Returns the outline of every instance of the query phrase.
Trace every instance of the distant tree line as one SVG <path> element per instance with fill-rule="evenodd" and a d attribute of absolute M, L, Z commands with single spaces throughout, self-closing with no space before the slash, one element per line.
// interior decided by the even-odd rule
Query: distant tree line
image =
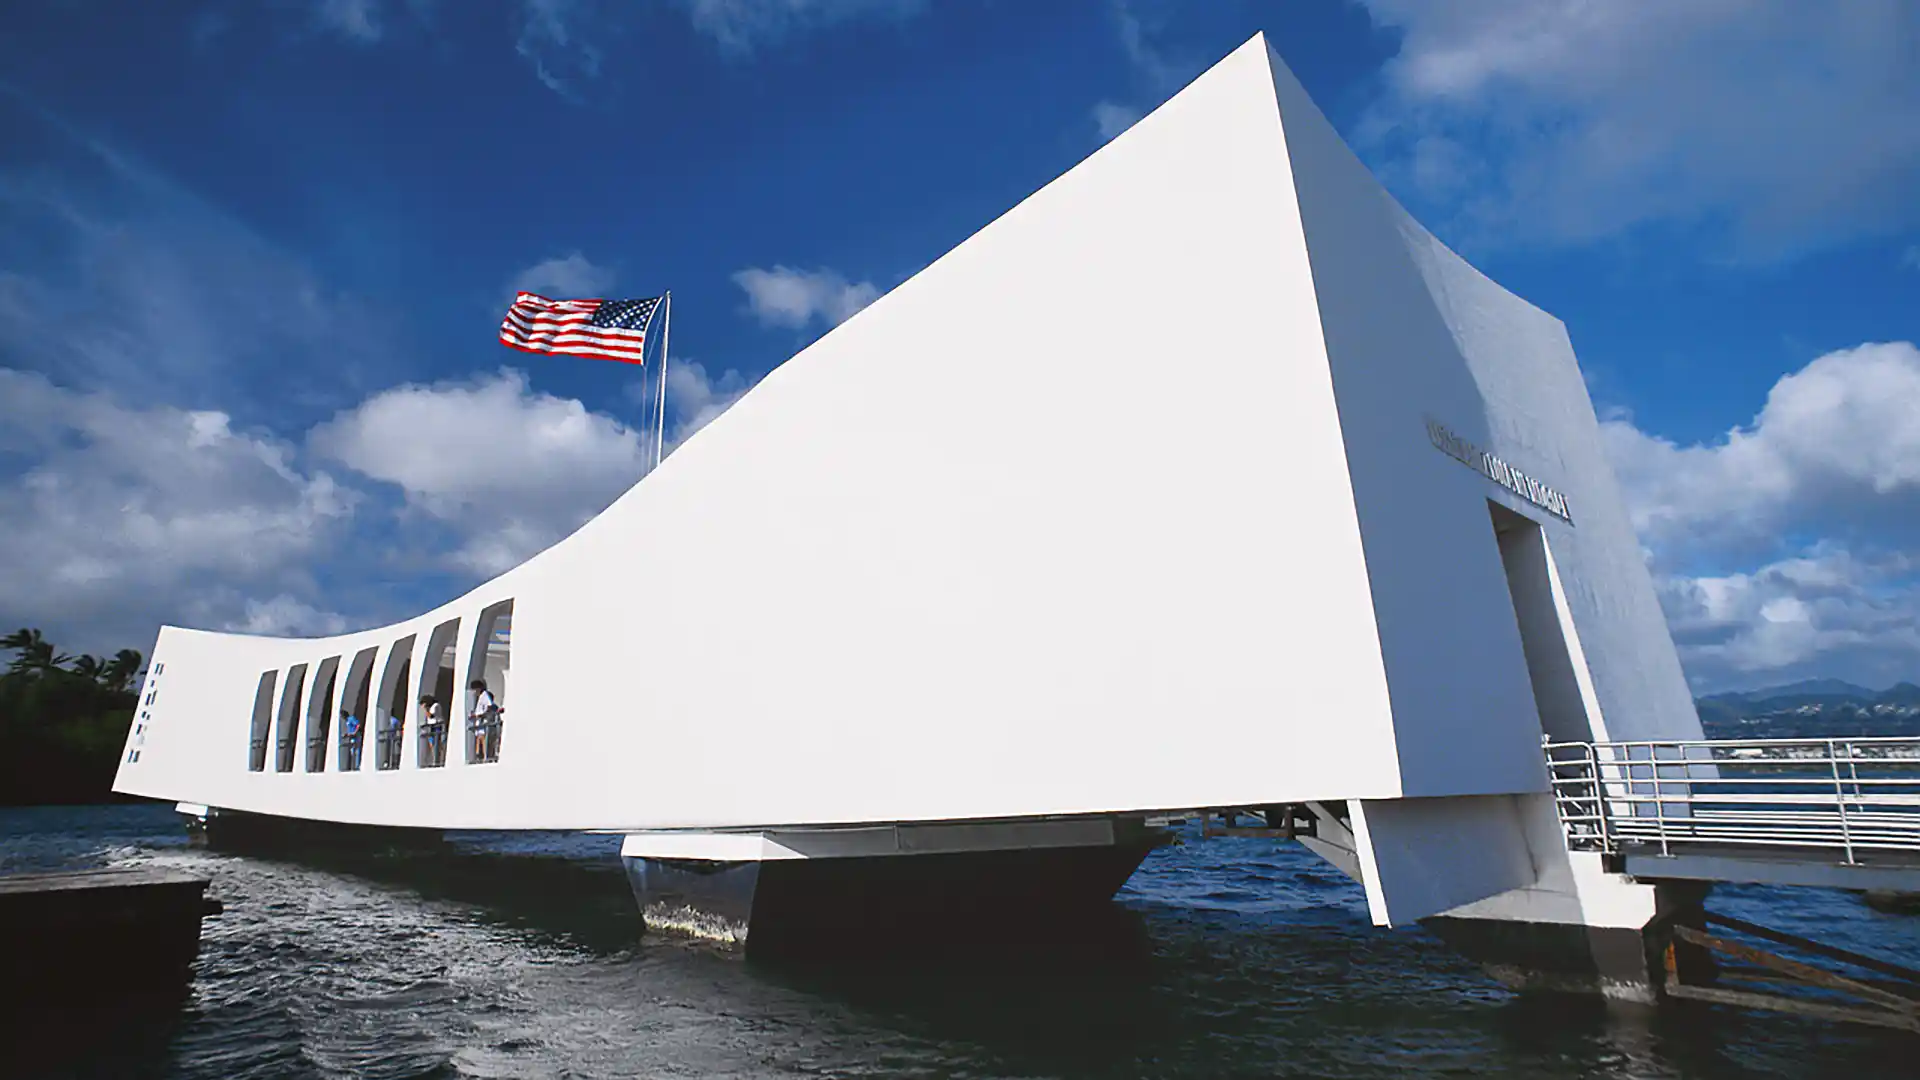
<path fill-rule="evenodd" d="M 114 798 L 110 790 L 144 677 L 144 657 L 137 650 L 123 649 L 110 658 L 62 654 L 36 629 L 23 628 L 0 638 L 0 651 L 14 654 L 0 678 L 0 805 L 105 802 Z"/>

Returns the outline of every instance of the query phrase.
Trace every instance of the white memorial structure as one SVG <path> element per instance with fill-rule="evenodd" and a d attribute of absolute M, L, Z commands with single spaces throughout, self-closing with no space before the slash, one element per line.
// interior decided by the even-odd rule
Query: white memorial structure
<path fill-rule="evenodd" d="M 841 918 L 955 905 L 1106 899 L 1158 840 L 1148 818 L 1189 808 L 1290 807 L 1318 822 L 1311 844 L 1360 880 L 1377 924 L 1423 921 L 1515 978 L 1644 994 L 1639 933 L 1688 899 L 1605 872 L 1598 855 L 1567 851 L 1549 794 L 1542 739 L 1699 738 L 1699 724 L 1563 324 L 1478 273 L 1413 220 L 1371 176 L 1259 36 L 1130 129 L 783 365 L 576 534 L 463 596 L 397 625 L 306 641 L 163 628 L 115 787 L 205 816 L 441 829 L 618 831 L 642 900 L 659 920 L 732 937 L 822 915 L 808 901 L 831 892 Z M 468 732 L 465 686 L 483 675 L 506 710 L 499 731 Z M 423 694 L 454 715 L 446 733 L 422 729 Z M 358 749 L 343 741 L 342 708 L 365 726 Z"/>

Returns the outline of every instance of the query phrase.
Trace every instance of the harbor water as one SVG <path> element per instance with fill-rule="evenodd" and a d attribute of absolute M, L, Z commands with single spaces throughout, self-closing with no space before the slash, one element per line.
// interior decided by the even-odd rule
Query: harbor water
<path fill-rule="evenodd" d="M 0 872 L 120 865 L 165 865 L 208 875 L 226 913 L 207 921 L 195 981 L 182 1002 L 66 1011 L 35 1007 L 31 987 L 9 986 L 5 1028 L 7 1077 L 826 1077 L 1705 1077 L 1920 1076 L 1920 1039 L 1897 1032 L 1711 1006 L 1613 1012 L 1588 1000 L 1516 997 L 1419 929 L 1385 930 L 1370 925 L 1359 888 L 1299 846 L 1259 839 L 1198 839 L 1155 851 L 1117 898 L 1111 917 L 1083 927 L 1025 931 L 1016 923 L 988 947 L 909 953 L 879 941 L 841 957 L 774 966 L 660 935 L 644 935 L 610 836 L 452 834 L 438 847 L 323 856 L 241 855 L 194 847 L 169 806 L 0 809 Z M 1720 886 L 1711 909 L 1920 967 L 1920 916 L 1878 912 L 1845 892 Z"/>

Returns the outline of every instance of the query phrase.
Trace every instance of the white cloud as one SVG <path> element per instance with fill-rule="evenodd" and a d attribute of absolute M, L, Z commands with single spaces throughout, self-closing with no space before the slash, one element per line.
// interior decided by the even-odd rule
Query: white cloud
<path fill-rule="evenodd" d="M 1176 62 L 1152 42 L 1149 28 L 1143 21 L 1136 6 L 1128 0 L 1116 0 L 1113 9 L 1122 46 L 1129 62 L 1155 92 L 1165 93 L 1177 88 L 1195 73 L 1186 65 Z"/>
<path fill-rule="evenodd" d="M 1920 350 L 1906 341 L 1831 351 L 1777 382 L 1754 421 L 1710 443 L 1683 445 L 1642 432 L 1625 416 L 1603 421 L 1602 438 L 1623 488 L 1636 529 L 1647 546 L 1670 625 L 1696 687 L 1709 690 L 1815 675 L 1840 675 L 1872 686 L 1920 676 L 1920 568 L 1906 553 L 1920 545 Z"/>
<path fill-rule="evenodd" d="M 1198 74 L 1202 65 L 1188 60 L 1177 60 L 1153 41 L 1158 26 L 1150 27 L 1141 15 L 1139 5 L 1131 0 L 1114 0 L 1111 9 L 1120 43 L 1129 66 L 1147 96 L 1156 105 Z M 1101 140 L 1109 140 L 1137 122 L 1148 110 L 1139 106 L 1103 99 L 1093 107 L 1092 116 Z"/>
<path fill-rule="evenodd" d="M 1415 0 L 1363 0 L 1376 23 L 1401 34 L 1400 52 L 1386 67 L 1387 92 L 1363 128 L 1363 139 L 1432 196 L 1454 202 L 1467 228 L 1539 242 L 1587 240 L 1653 221 L 1726 228 L 1732 249 L 1763 257 L 1891 230 L 1920 219 L 1920 79 L 1913 78 L 1912 59 L 1920 33 L 1909 0 L 1866 0 L 1834 6 L 1783 0 L 1589 3 L 1584 0 L 1466 0 L 1442 5 Z M 1434 162 L 1469 157 L 1487 162 L 1485 176 L 1453 177 Z"/>
<path fill-rule="evenodd" d="M 159 622 L 193 609 L 211 626 L 245 622 L 246 606 L 231 590 L 242 585 L 274 593 L 305 587 L 304 566 L 348 524 L 359 497 L 325 472 L 301 468 L 296 448 L 269 435 L 236 430 L 228 414 L 160 406 L 128 407 L 106 394 L 74 392 L 33 373 L 0 368 L 0 461 L 14 466 L 0 490 L 0 609 L 40 623 L 57 640 L 73 649 L 110 650 L 148 639 Z"/>
<path fill-rule="evenodd" d="M 49 373 L 64 385 L 111 387 L 128 400 L 206 400 L 216 393 L 229 411 L 246 416 L 336 394 L 371 368 L 391 369 L 382 314 L 326 287 L 309 269 L 244 226 L 130 157 L 44 113 L 8 109 L 7 116 L 35 131 L 33 158 L 0 167 L 0 356 L 10 366 Z"/>
<path fill-rule="evenodd" d="M 318 0 L 314 10 L 314 18 L 325 29 L 359 42 L 368 43 L 377 41 L 382 37 L 383 29 L 378 16 L 379 0 Z"/>
<path fill-rule="evenodd" d="M 1920 581 L 1911 558 L 1895 553 L 1867 559 L 1830 544 L 1818 544 L 1801 554 L 1771 562 L 1753 571 L 1714 575 L 1662 577 L 1660 583 L 1662 605 L 1693 681 L 1702 692 L 1785 682 L 1807 677 L 1838 676 L 1867 686 L 1885 686 L 1897 681 L 1915 681 L 1920 672 Z"/>
<path fill-rule="evenodd" d="M 509 287 L 508 292 L 531 291 L 554 298 L 594 298 L 608 295 L 614 282 L 614 275 L 611 269 L 594 264 L 576 251 L 565 256 L 550 258 L 517 274 Z"/>
<path fill-rule="evenodd" d="M 1649 543 L 1676 543 L 1688 537 L 1721 543 L 1766 537 L 1796 525 L 1910 527 L 1920 520 L 1920 349 L 1907 342 L 1875 343 L 1831 352 L 1778 381 L 1755 420 L 1714 443 L 1684 446 L 1640 432 L 1628 419 L 1614 419 L 1601 425 L 1609 453 L 1632 500 L 1636 528 Z"/>
<path fill-rule="evenodd" d="M 1102 141 L 1109 140 L 1130 127 L 1140 119 L 1143 114 L 1138 109 L 1108 101 L 1101 101 L 1095 105 L 1092 111 L 1093 119 Z"/>
<path fill-rule="evenodd" d="M 612 417 L 587 410 L 581 402 L 533 391 L 519 371 L 506 370 L 476 379 L 392 388 L 314 428 L 308 440 L 313 451 L 374 479 L 397 485 L 411 507 L 458 529 L 467 539 L 450 557 L 451 564 L 488 576 L 508 569 L 577 528 L 639 479 L 643 468 L 642 435 Z"/>
<path fill-rule="evenodd" d="M 326 636 L 344 633 L 356 628 L 353 622 L 339 613 L 322 610 L 286 594 L 280 594 L 265 600 L 247 599 L 241 601 L 239 615 L 214 624 L 214 628 L 225 631 L 267 636 Z"/>
<path fill-rule="evenodd" d="M 537 78 L 550 89 L 568 99 L 579 101 L 585 85 L 599 79 L 602 69 L 603 50 L 587 24 L 592 23 L 604 28 L 610 25 L 610 12 L 586 0 L 523 0 L 521 7 L 521 24 L 516 46 L 517 52 L 533 66 Z"/>
<path fill-rule="evenodd" d="M 803 328 L 817 318 L 832 326 L 846 320 L 876 299 L 881 291 L 870 281 L 851 283 L 838 272 L 824 268 L 808 272 L 777 264 L 773 269 L 749 268 L 736 272 L 731 278 L 747 293 L 750 311 L 763 325 L 796 329 Z"/>
<path fill-rule="evenodd" d="M 926 0 L 683 0 L 694 28 L 717 42 L 726 51 L 738 54 L 749 53 L 758 45 L 777 42 L 800 30 L 861 19 L 886 19 L 902 21 L 926 11 Z"/>
<path fill-rule="evenodd" d="M 696 361 L 677 360 L 668 368 L 667 391 L 671 414 L 675 419 L 668 448 L 679 445 L 729 408 L 752 387 L 753 383 L 738 370 L 729 369 L 716 378 L 709 374 L 704 365 Z"/>

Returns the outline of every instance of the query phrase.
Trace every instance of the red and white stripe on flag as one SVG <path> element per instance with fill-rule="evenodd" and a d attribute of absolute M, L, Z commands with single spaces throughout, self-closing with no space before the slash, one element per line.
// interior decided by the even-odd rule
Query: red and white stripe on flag
<path fill-rule="evenodd" d="M 642 364 L 647 322 L 659 298 L 643 300 L 555 300 L 522 290 L 510 308 L 500 327 L 500 340 L 504 345 L 530 353 L 573 355 Z"/>

